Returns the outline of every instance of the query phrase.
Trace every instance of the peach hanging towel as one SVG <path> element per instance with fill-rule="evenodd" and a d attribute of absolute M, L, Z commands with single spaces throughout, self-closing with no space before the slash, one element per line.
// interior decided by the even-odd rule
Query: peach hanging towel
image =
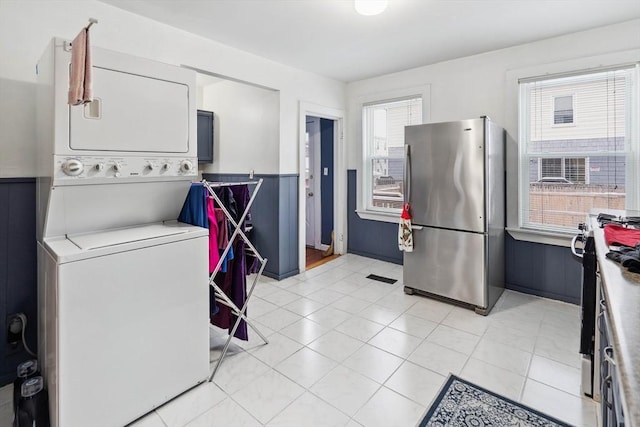
<path fill-rule="evenodd" d="M 93 98 L 92 81 L 92 61 L 89 29 L 93 22 L 91 22 L 87 27 L 83 28 L 72 42 L 70 78 L 68 97 L 68 104 L 73 105 L 81 105 L 87 103 L 92 102 Z"/>

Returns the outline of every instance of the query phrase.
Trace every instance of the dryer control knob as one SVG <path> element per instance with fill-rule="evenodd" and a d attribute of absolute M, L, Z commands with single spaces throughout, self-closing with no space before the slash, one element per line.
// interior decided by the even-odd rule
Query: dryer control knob
<path fill-rule="evenodd" d="M 155 169 L 155 165 L 151 162 L 147 162 L 146 168 L 151 171 L 153 171 Z"/>
<path fill-rule="evenodd" d="M 113 171 L 118 172 L 122 171 L 122 164 L 118 162 L 116 162 L 112 167 Z"/>
<path fill-rule="evenodd" d="M 169 170 L 170 166 L 170 163 L 168 162 L 166 163 L 164 163 L 162 167 L 163 170 Z"/>
<path fill-rule="evenodd" d="M 69 159 L 62 164 L 62 169 L 65 174 L 71 176 L 77 176 L 82 173 L 84 169 L 84 165 L 80 160 L 76 159 Z"/>
<path fill-rule="evenodd" d="M 100 171 L 104 170 L 104 165 L 105 167 L 104 163 L 97 163 L 94 167 L 96 171 Z"/>
<path fill-rule="evenodd" d="M 190 172 L 192 169 L 193 171 L 193 164 L 191 161 L 187 160 L 183 160 L 181 163 L 180 167 L 183 172 Z"/>

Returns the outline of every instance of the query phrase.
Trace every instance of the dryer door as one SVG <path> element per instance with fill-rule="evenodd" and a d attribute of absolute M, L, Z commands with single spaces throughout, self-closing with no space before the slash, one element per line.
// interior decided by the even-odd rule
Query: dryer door
<path fill-rule="evenodd" d="M 189 148 L 189 93 L 188 86 L 184 84 L 93 66 L 94 102 L 79 106 L 69 107 L 69 142 L 71 150 L 100 151 L 174 153 L 187 153 Z"/>

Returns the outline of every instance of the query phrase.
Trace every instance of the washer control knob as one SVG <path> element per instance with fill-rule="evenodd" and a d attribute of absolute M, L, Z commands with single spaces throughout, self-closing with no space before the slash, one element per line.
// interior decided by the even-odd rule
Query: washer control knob
<path fill-rule="evenodd" d="M 162 169 L 166 171 L 167 170 L 169 170 L 170 166 L 170 164 L 171 163 L 167 162 L 163 164 Z"/>
<path fill-rule="evenodd" d="M 113 164 L 112 168 L 114 172 L 118 172 L 122 171 L 122 164 L 118 162 L 117 162 Z"/>
<path fill-rule="evenodd" d="M 153 171 L 155 169 L 155 165 L 151 162 L 147 162 L 146 168 L 151 171 Z"/>
<path fill-rule="evenodd" d="M 193 164 L 191 161 L 187 160 L 183 160 L 180 165 L 181 171 L 185 172 L 189 172 L 193 170 Z"/>
<path fill-rule="evenodd" d="M 104 165 L 105 167 L 104 163 L 100 163 L 102 162 L 98 163 L 94 166 L 94 167 L 96 171 L 100 171 L 104 170 Z"/>
<path fill-rule="evenodd" d="M 76 159 L 69 159 L 62 164 L 62 169 L 65 174 L 71 176 L 77 176 L 82 173 L 84 169 L 84 165 L 80 160 Z"/>

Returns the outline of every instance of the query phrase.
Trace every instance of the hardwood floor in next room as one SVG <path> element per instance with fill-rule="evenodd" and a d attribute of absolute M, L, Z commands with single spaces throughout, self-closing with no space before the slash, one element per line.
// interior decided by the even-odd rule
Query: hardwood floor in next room
<path fill-rule="evenodd" d="M 324 256 L 324 251 L 310 247 L 306 247 L 306 269 L 308 270 L 317 267 L 337 258 L 340 256 L 336 254 L 332 254 L 328 256 Z"/>

